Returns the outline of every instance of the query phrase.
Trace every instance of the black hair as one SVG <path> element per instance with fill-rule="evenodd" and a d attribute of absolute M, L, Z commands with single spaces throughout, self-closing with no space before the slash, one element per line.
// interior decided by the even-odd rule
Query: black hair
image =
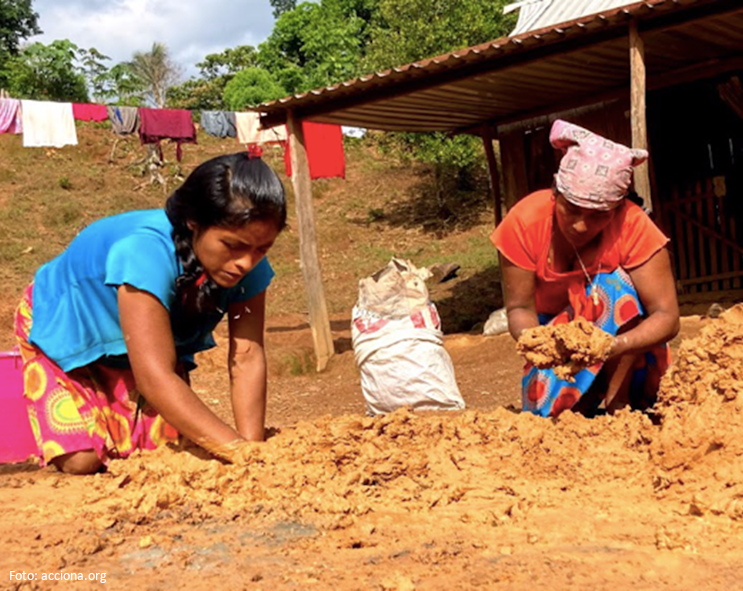
<path fill-rule="evenodd" d="M 193 230 L 189 227 L 189 223 L 202 230 L 215 226 L 227 228 L 237 228 L 254 221 L 273 221 L 280 232 L 286 225 L 286 203 L 284 187 L 275 172 L 259 158 L 242 153 L 220 156 L 207 161 L 196 167 L 181 186 L 170 195 L 165 204 L 165 212 L 173 227 L 172 236 L 175 243 L 176 254 L 184 271 L 176 280 L 176 295 L 173 313 L 178 320 L 173 327 L 176 334 L 190 335 L 199 327 L 203 318 L 207 315 L 224 312 L 218 309 L 217 304 L 221 288 L 207 276 L 193 249 Z"/>

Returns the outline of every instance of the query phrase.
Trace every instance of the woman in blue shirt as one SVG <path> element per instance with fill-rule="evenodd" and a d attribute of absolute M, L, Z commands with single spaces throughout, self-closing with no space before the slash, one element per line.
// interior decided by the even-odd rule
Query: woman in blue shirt
<path fill-rule="evenodd" d="M 67 473 L 94 473 L 111 459 L 125 457 L 138 449 L 151 449 L 184 436 L 227 460 L 230 451 L 244 441 L 263 441 L 266 397 L 266 365 L 263 347 L 265 292 L 274 274 L 265 256 L 286 223 L 286 204 L 283 186 L 274 172 L 260 159 L 243 153 L 217 157 L 201 164 L 167 200 L 164 210 L 134 211 L 96 221 L 81 232 L 61 255 L 39 268 L 16 313 L 16 332 L 24 362 L 24 392 L 29 401 L 29 415 L 43 465 L 50 463 Z M 231 395 L 236 428 L 226 424 L 207 408 L 189 386 L 188 371 L 194 367 L 193 354 L 215 346 L 211 333 L 226 312 L 228 316 Z"/>

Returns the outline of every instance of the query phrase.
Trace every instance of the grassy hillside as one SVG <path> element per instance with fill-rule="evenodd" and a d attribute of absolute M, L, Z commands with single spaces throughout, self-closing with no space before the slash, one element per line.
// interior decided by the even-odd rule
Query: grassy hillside
<path fill-rule="evenodd" d="M 346 143 L 347 179 L 313 181 L 318 242 L 329 309 L 334 318 L 348 318 L 357 295 L 357 281 L 383 267 L 392 255 L 410 259 L 419 267 L 438 262 L 454 262 L 462 266 L 457 280 L 430 287 L 432 296 L 438 304 L 446 332 L 466 331 L 484 320 L 499 303 L 495 252 L 488 239 L 493 223 L 483 178 L 471 192 L 447 196 L 450 213 L 447 219 L 440 218 L 432 190 L 432 173 L 423 166 L 388 161 L 366 142 L 355 140 Z M 0 134 L 0 349 L 12 346 L 12 313 L 20 294 L 38 266 L 58 254 L 80 229 L 100 217 L 134 209 L 161 207 L 168 193 L 179 184 L 178 172 L 185 176 L 202 160 L 240 149 L 235 140 L 220 140 L 201 134 L 198 145 L 184 145 L 184 160 L 178 167 L 173 146 L 165 144 L 167 188 L 148 184 L 141 162 L 146 152 L 135 136 L 117 140 L 104 124 L 78 124 L 79 146 L 59 149 L 23 148 L 20 136 Z M 306 313 L 306 300 L 298 256 L 298 245 L 291 183 L 285 178 L 280 151 L 268 151 L 264 157 L 279 173 L 289 193 L 289 228 L 280 238 L 269 256 L 278 276 L 270 290 L 269 317 Z"/>

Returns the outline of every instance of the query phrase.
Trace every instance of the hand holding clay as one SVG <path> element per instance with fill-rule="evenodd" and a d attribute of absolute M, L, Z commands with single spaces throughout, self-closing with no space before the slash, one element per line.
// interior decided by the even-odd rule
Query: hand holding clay
<path fill-rule="evenodd" d="M 575 374 L 585 368 L 605 361 L 610 354 L 614 343 L 614 338 L 582 317 L 578 318 L 566 324 L 542 326 L 524 330 L 516 345 L 517 351 L 530 363 L 540 369 L 552 368 L 558 378 L 573 381 Z"/>
<path fill-rule="evenodd" d="M 240 464 L 248 462 L 255 447 L 255 442 L 250 442 L 244 439 L 236 439 L 224 444 L 205 444 L 205 442 L 200 442 L 201 446 L 214 456 L 222 460 L 232 464 Z"/>

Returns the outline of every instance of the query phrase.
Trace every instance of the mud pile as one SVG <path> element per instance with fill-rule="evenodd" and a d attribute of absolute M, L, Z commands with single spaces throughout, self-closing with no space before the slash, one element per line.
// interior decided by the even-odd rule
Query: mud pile
<path fill-rule="evenodd" d="M 247 445 L 243 463 L 229 466 L 196 450 L 166 448 L 111 463 L 109 473 L 96 478 L 83 504 L 87 517 L 137 523 L 170 515 L 176 519 L 199 520 L 208 517 L 231 519 L 255 515 L 297 519 L 330 528 L 350 526 L 360 516 L 376 512 L 444 513 L 484 523 L 513 518 L 533 506 L 552 507 L 566 489 L 585 490 L 589 498 L 597 490 L 620 491 L 633 484 L 656 492 L 659 502 L 682 503 L 695 514 L 709 512 L 743 518 L 743 305 L 708 323 L 698 338 L 682 343 L 672 370 L 663 379 L 658 407 L 662 426 L 653 426 L 646 414 L 626 412 L 589 419 L 567 412 L 554 421 L 501 409 L 491 413 L 474 412 L 427 414 L 401 410 L 386 416 L 323 418 L 284 429 L 264 443 Z"/>
<path fill-rule="evenodd" d="M 582 317 L 578 317 L 573 321 L 562 324 L 541 326 L 525 330 L 517 342 L 517 350 L 528 362 L 541 369 L 552 368 L 559 379 L 571 380 L 580 370 L 604 361 L 610 353 L 613 342 L 613 337 Z"/>
<path fill-rule="evenodd" d="M 743 519 L 743 304 L 738 304 L 704 327 L 698 337 L 682 343 L 671 369 L 662 380 L 657 407 L 662 419 L 660 431 L 651 446 L 651 457 L 657 467 L 656 490 L 661 497 L 676 498 L 685 504 L 693 514 L 726 514 L 735 519 Z"/>
<path fill-rule="evenodd" d="M 330 527 L 341 527 L 358 516 L 378 510 L 427 511 L 470 501 L 488 506 L 484 521 L 510 515 L 538 499 L 544 490 L 607 481 L 641 480 L 649 485 L 651 473 L 647 472 L 647 445 L 653 427 L 645 416 L 635 413 L 590 420 L 568 413 L 555 422 L 501 409 L 492 413 L 466 412 L 441 415 L 419 415 L 404 410 L 376 418 L 344 417 L 301 423 L 260 444 L 252 444 L 243 465 L 229 465 L 186 451 L 162 449 L 111 463 L 110 473 L 96 480 L 95 489 L 84 501 L 95 518 L 95 514 L 135 521 L 165 511 L 189 517 L 249 515 L 255 513 L 298 518 Z"/>

